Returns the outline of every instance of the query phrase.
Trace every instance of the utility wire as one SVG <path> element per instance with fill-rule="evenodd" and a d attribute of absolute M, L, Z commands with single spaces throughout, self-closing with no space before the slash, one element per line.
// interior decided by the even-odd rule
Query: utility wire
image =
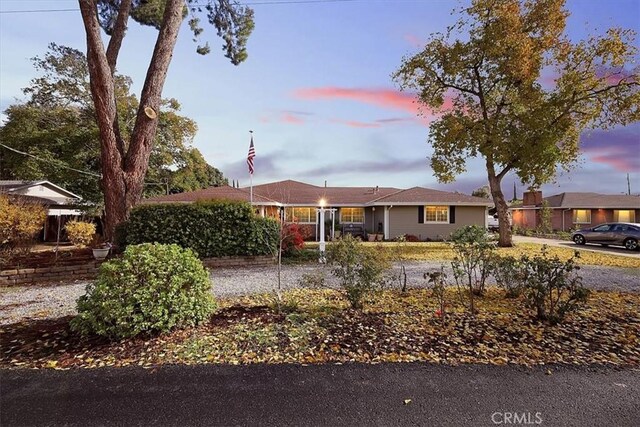
<path fill-rule="evenodd" d="M 15 153 L 30 157 L 42 162 L 53 164 L 55 164 L 59 167 L 71 170 L 81 174 L 87 175 L 95 177 L 102 179 L 102 175 L 77 169 L 46 159 L 41 158 L 31 154 L 20 151 L 4 144 L 0 142 L 0 146 L 1 146 Z M 168 181 L 162 182 L 154 182 L 144 181 L 144 185 L 160 185 L 164 187 L 168 185 Z M 169 194 L 168 191 L 167 189 L 167 194 Z"/>
<path fill-rule="evenodd" d="M 59 164 L 50 160 L 41 158 L 32 154 L 20 151 L 4 144 L 0 142 L 0 146 L 1 146 L 15 153 L 30 157 L 42 162 L 51 163 L 56 163 L 60 167 L 75 171 L 75 172 L 95 177 L 102 178 L 102 175 L 77 169 L 67 166 L 63 164 Z"/>

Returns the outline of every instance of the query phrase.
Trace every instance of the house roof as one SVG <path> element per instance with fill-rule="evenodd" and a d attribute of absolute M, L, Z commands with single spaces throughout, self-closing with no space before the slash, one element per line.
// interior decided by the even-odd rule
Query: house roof
<path fill-rule="evenodd" d="M 292 180 L 275 182 L 253 186 L 254 203 L 263 205 L 300 206 L 318 206 L 321 199 L 325 200 L 327 206 L 368 206 L 398 204 L 415 205 L 420 204 L 437 203 L 457 205 L 477 205 L 488 206 L 492 204 L 489 200 L 461 194 L 416 187 L 405 190 L 391 187 L 323 187 Z M 236 189 L 228 186 L 222 187 L 211 187 L 206 189 L 164 196 L 160 196 L 143 200 L 142 203 L 194 202 L 198 200 L 215 199 L 224 199 L 249 201 L 249 188 Z"/>
<path fill-rule="evenodd" d="M 34 181 L 16 180 L 0 180 L 0 192 L 1 192 L 11 195 L 21 195 L 33 199 L 38 203 L 51 204 L 67 204 L 70 202 L 76 202 L 82 200 L 82 197 L 71 192 L 47 180 Z M 60 195 L 61 197 L 48 196 L 44 197 L 27 194 L 23 194 L 22 191 L 31 187 L 40 186 L 38 185 L 48 187 Z"/>
<path fill-rule="evenodd" d="M 547 202 L 549 207 L 556 208 L 580 208 L 629 209 L 640 209 L 640 197 L 628 195 L 602 194 L 586 192 L 565 192 L 559 194 L 547 197 L 543 199 Z"/>
<path fill-rule="evenodd" d="M 285 205 L 301 205 L 318 206 L 320 199 L 324 199 L 329 206 L 353 205 L 361 205 L 366 204 L 382 196 L 391 194 L 400 190 L 396 188 L 382 187 L 323 187 L 292 180 L 287 180 L 254 186 L 253 188 L 254 194 L 259 194 L 270 199 L 276 200 Z"/>
<path fill-rule="evenodd" d="M 234 188 L 230 186 L 226 185 L 225 186 L 211 187 L 199 190 L 174 194 L 160 196 L 144 199 L 141 203 L 149 204 L 154 203 L 189 203 L 204 200 L 225 200 L 244 201 L 249 202 L 251 197 L 250 192 L 243 189 Z M 275 201 L 253 193 L 254 203 L 258 203 L 264 205 L 271 205 L 278 203 Z"/>
<path fill-rule="evenodd" d="M 494 203 L 489 199 L 471 196 L 465 194 L 448 192 L 420 187 L 415 187 L 404 190 L 401 190 L 389 195 L 378 198 L 372 203 L 377 205 L 400 204 L 413 204 L 442 203 L 450 205 L 477 205 L 490 206 Z"/>

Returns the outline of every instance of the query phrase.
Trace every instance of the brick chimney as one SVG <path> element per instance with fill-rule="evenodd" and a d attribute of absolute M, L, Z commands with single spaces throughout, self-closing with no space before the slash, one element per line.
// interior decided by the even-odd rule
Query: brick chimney
<path fill-rule="evenodd" d="M 538 190 L 530 190 L 523 193 L 523 206 L 537 206 L 542 204 L 542 192 Z"/>

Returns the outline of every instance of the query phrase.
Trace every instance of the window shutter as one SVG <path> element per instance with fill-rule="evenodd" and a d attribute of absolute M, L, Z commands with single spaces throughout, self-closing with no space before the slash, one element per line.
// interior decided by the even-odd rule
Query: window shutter
<path fill-rule="evenodd" d="M 449 222 L 450 224 L 454 224 L 455 222 L 455 206 L 450 206 L 449 209 Z"/>
<path fill-rule="evenodd" d="M 418 206 L 418 223 L 422 224 L 423 222 L 424 224 L 424 206 Z"/>

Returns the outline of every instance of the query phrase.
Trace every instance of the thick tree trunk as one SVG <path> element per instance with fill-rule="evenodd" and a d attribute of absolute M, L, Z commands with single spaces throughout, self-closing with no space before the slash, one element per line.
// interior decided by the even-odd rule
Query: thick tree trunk
<path fill-rule="evenodd" d="M 158 35 L 141 96 L 140 104 L 128 151 L 124 152 L 124 144 L 118 125 L 114 81 L 113 75 L 121 42 L 126 30 L 130 1 L 124 1 L 118 19 L 118 26 L 114 32 L 107 52 L 102 42 L 100 25 L 98 21 L 96 0 L 78 0 L 87 38 L 87 53 L 92 97 L 95 105 L 97 122 L 100 134 L 102 173 L 102 184 L 105 206 L 104 238 L 113 241 L 116 226 L 127 219 L 131 209 L 140 199 L 143 191 L 145 177 L 156 131 L 162 90 L 183 17 L 184 0 L 170 0 L 166 2 L 162 25 Z M 156 115 L 145 114 L 145 107 L 150 107 Z"/>
<path fill-rule="evenodd" d="M 501 188 L 501 180 L 502 178 L 496 175 L 493 163 L 487 160 L 487 167 L 489 184 L 492 197 L 497 211 L 499 223 L 499 238 L 498 245 L 501 247 L 512 247 L 513 245 L 512 241 L 511 226 L 509 219 L 508 206 Z"/>

